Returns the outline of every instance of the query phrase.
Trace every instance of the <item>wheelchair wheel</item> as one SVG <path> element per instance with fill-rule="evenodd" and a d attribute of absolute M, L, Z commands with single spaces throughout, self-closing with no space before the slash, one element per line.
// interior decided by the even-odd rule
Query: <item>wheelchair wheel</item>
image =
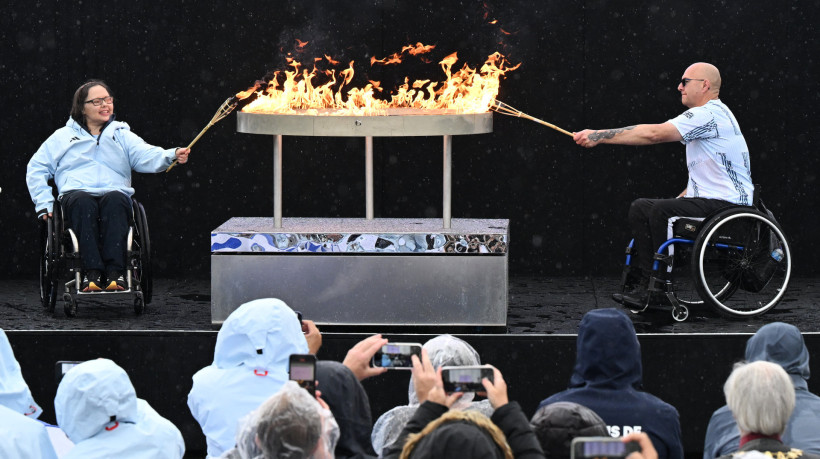
<path fill-rule="evenodd" d="M 64 312 L 67 317 L 75 317 L 77 313 L 77 304 L 76 300 L 73 296 L 69 294 L 65 294 L 63 298 L 64 300 Z"/>
<path fill-rule="evenodd" d="M 134 240 L 138 244 L 139 254 L 140 255 L 133 270 L 135 280 L 139 285 L 142 292 L 144 304 L 149 304 L 152 300 L 153 287 L 152 276 L 150 239 L 146 214 L 143 206 L 135 200 L 133 201 L 135 225 L 137 234 Z"/>
<path fill-rule="evenodd" d="M 144 312 L 144 308 L 145 306 L 143 298 L 141 295 L 137 295 L 134 299 L 134 308 L 135 314 L 140 315 Z"/>
<path fill-rule="evenodd" d="M 699 293 L 704 302 L 710 305 L 720 314 L 731 318 L 752 317 L 765 313 L 779 302 L 786 290 L 791 272 L 791 259 L 789 246 L 778 224 L 763 213 L 753 209 L 733 208 L 720 213 L 709 221 L 701 231 L 694 248 L 691 269 Z"/>
<path fill-rule="evenodd" d="M 39 285 L 41 302 L 43 306 L 49 313 L 53 312 L 55 307 L 59 288 L 59 283 L 57 279 L 57 271 L 55 267 L 59 258 L 59 229 L 58 216 L 59 212 L 56 208 L 60 206 L 55 206 L 55 211 L 52 213 L 53 217 L 48 218 L 45 222 L 40 224 L 41 230 L 40 238 L 41 246 L 41 254 L 39 270 L 40 278 Z"/>

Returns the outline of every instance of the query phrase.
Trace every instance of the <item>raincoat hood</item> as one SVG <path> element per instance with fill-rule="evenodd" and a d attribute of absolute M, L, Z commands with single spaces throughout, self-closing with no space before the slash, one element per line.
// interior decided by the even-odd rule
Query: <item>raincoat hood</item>
<path fill-rule="evenodd" d="M 55 408 L 58 425 L 75 444 L 93 436 L 114 422 L 136 423 L 138 410 L 136 393 L 126 372 L 109 359 L 97 359 L 81 363 L 67 372 L 58 386 L 55 402 Z"/>
<path fill-rule="evenodd" d="M 423 347 L 427 352 L 429 358 L 432 364 L 436 368 L 446 366 L 474 366 L 481 365 L 480 357 L 477 351 L 466 342 L 459 338 L 448 334 L 444 334 L 433 338 L 424 343 Z M 469 406 L 476 394 L 472 392 L 466 392 L 454 404 L 451 408 L 460 409 L 464 409 Z M 419 401 L 417 396 L 412 378 L 411 377 L 408 390 L 408 397 L 410 405 L 418 405 Z"/>
<path fill-rule="evenodd" d="M 642 385 L 642 371 L 640 347 L 632 322 L 623 312 L 612 308 L 592 310 L 585 314 L 579 326 L 577 341 L 577 357 L 569 388 L 590 387 L 617 389 L 631 387 L 639 390 Z"/>
<path fill-rule="evenodd" d="M 40 406 L 36 404 L 32 396 L 29 388 L 22 376 L 21 368 L 14 355 L 9 341 L 4 331 L 0 328 L 0 405 L 31 418 L 38 418 L 42 412 Z"/>
<path fill-rule="evenodd" d="M 328 405 L 340 429 L 340 437 L 335 449 L 335 459 L 348 458 L 362 458 L 375 457 L 376 454 L 370 442 L 370 435 L 372 428 L 371 412 L 368 397 L 363 387 L 351 370 L 341 363 L 333 361 L 318 361 L 317 366 L 317 379 L 322 394 L 322 398 Z"/>
<path fill-rule="evenodd" d="M 267 369 L 276 367 L 283 368 L 286 373 L 290 354 L 305 354 L 309 352 L 297 315 L 282 300 L 271 298 L 253 300 L 242 305 L 229 315 L 218 332 L 213 365 L 221 369 L 227 369 L 242 366 Z"/>
<path fill-rule="evenodd" d="M 802 382 L 803 387 L 810 376 L 809 359 L 809 354 L 799 329 L 795 326 L 778 322 L 763 325 L 747 342 L 745 357 L 748 362 L 763 360 L 779 364 L 790 376 L 796 385 Z"/>

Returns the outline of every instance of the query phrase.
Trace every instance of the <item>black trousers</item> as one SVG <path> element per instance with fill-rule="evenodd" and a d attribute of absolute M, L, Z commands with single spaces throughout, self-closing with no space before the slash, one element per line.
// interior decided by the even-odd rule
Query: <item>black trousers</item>
<path fill-rule="evenodd" d="M 78 240 L 81 260 L 85 271 L 94 270 L 104 273 L 124 274 L 126 261 L 126 242 L 132 205 L 130 197 L 119 191 L 112 191 L 98 197 L 83 191 L 73 191 L 62 196 L 61 201 L 70 226 L 76 233 Z"/>
<path fill-rule="evenodd" d="M 628 218 L 634 240 L 633 249 L 638 249 L 633 254 L 632 265 L 641 269 L 641 274 L 644 279 L 648 279 L 654 262 L 653 255 L 664 241 L 670 238 L 669 229 L 669 218 L 674 217 L 705 217 L 713 212 L 723 208 L 736 206 L 730 202 L 716 199 L 694 198 L 660 199 L 639 198 L 631 203 Z"/>

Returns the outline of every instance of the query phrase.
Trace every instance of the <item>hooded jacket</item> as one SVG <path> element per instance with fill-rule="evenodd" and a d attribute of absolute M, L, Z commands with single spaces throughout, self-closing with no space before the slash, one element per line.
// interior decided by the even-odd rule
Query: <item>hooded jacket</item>
<path fill-rule="evenodd" d="M 333 361 L 318 361 L 317 366 L 317 372 L 316 377 L 322 394 L 322 398 L 328 405 L 340 429 L 340 437 L 335 449 L 335 459 L 350 459 L 375 458 L 376 455 L 370 442 L 370 435 L 372 428 L 371 412 L 368 397 L 363 387 L 351 370 L 341 363 Z"/>
<path fill-rule="evenodd" d="M 288 379 L 289 355 L 294 354 L 308 354 L 308 346 L 296 314 L 281 300 L 266 297 L 243 304 L 229 315 L 218 332 L 213 363 L 197 372 L 193 377 L 193 385 L 188 397 L 188 405 L 193 416 L 200 425 L 206 438 L 208 457 L 218 457 L 235 446 L 239 420 L 258 407 L 281 388 Z"/>
<path fill-rule="evenodd" d="M 42 412 L 41 408 L 36 404 L 22 375 L 20 366 L 15 357 L 5 332 L 0 328 L 0 433 L 0 457 L 7 458 L 57 458 L 44 425 L 36 420 Z"/>
<path fill-rule="evenodd" d="M 682 459 L 683 453 L 679 415 L 675 408 L 652 395 L 642 391 L 642 370 L 640 346 L 631 320 L 618 309 L 594 309 L 584 316 L 579 326 L 576 362 L 568 389 L 542 401 L 539 408 L 552 403 L 563 401 L 573 402 L 589 408 L 600 416 L 606 423 L 610 436 L 619 437 L 634 431 L 640 431 L 648 434 L 661 458 Z"/>
<path fill-rule="evenodd" d="M 135 391 L 125 371 L 109 359 L 96 359 L 79 364 L 67 372 L 58 386 L 55 402 L 55 411 L 58 424 L 75 445 L 63 459 L 128 458 L 161 459 L 179 459 L 184 455 L 185 449 L 181 433 L 174 425 L 154 411 L 146 401 L 137 398 Z"/>
<path fill-rule="evenodd" d="M 83 190 L 95 196 L 117 190 L 131 197 L 135 193 L 131 185 L 131 171 L 150 173 L 159 172 L 168 167 L 175 157 L 175 149 L 165 149 L 147 144 L 142 138 L 132 132 L 126 122 L 113 121 L 113 114 L 110 122 L 104 126 L 98 139 L 73 118 L 69 118 L 65 126 L 54 132 L 40 147 L 30 160 L 27 167 L 26 182 L 37 213 L 52 212 L 54 199 L 48 180 L 53 177 L 60 196 L 71 191 Z"/>
<path fill-rule="evenodd" d="M 809 392 L 807 382 L 810 376 L 809 355 L 802 336 L 797 327 L 783 323 L 775 322 L 762 327 L 746 342 L 745 361 L 750 362 L 763 360 L 778 364 L 788 373 L 794 385 L 796 398 L 795 408 L 781 440 L 787 445 L 814 454 L 820 454 L 820 397 Z M 738 451 L 740 436 L 740 432 L 728 406 L 723 406 L 714 412 L 707 428 L 704 447 L 704 459 L 711 459 Z"/>

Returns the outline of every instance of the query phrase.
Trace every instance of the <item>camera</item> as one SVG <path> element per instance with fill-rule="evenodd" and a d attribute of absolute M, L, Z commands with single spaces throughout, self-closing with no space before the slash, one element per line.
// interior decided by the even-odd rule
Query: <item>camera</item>
<path fill-rule="evenodd" d="M 295 381 L 301 387 L 307 390 L 311 395 L 315 397 L 316 383 L 316 357 L 312 354 L 291 354 L 289 360 L 289 379 Z"/>
<path fill-rule="evenodd" d="M 636 441 L 624 443 L 620 438 L 606 437 L 575 437 L 571 443 L 571 459 L 582 458 L 624 458 L 633 452 L 640 452 L 640 446 Z"/>
<path fill-rule="evenodd" d="M 55 367 L 55 373 L 57 384 L 61 381 L 66 372 L 68 372 L 72 368 L 77 365 L 84 362 L 82 361 L 68 361 L 62 360 L 56 362 Z"/>
<path fill-rule="evenodd" d="M 420 360 L 422 345 L 418 343 L 388 343 L 375 353 L 372 359 L 372 365 L 376 367 L 408 369 L 412 368 L 412 363 L 411 356 L 416 355 Z"/>
<path fill-rule="evenodd" d="M 487 365 L 481 366 L 451 366 L 442 368 L 442 378 L 444 390 L 448 393 L 459 392 L 483 392 L 485 390 L 482 384 L 482 379 L 486 377 L 489 381 L 494 382 L 494 371 L 492 366 Z"/>

